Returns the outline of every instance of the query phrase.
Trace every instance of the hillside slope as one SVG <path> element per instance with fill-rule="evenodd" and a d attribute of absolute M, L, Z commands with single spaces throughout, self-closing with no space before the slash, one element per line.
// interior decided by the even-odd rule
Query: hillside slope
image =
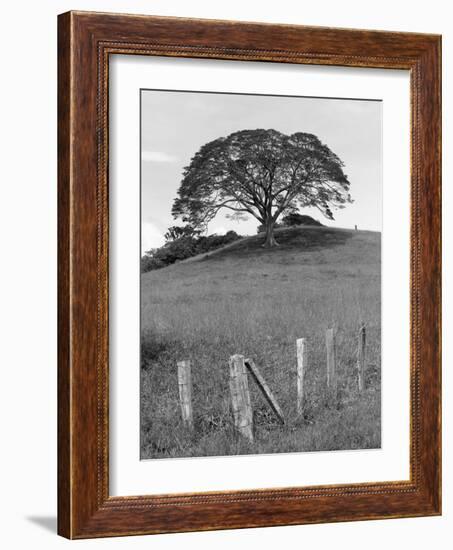
<path fill-rule="evenodd" d="M 321 227 L 302 227 L 280 230 L 275 234 L 280 246 L 270 250 L 262 248 L 263 235 L 246 238 L 215 253 L 142 275 L 142 457 L 185 456 L 375 447 L 380 445 L 380 402 L 379 385 L 380 363 L 380 233 Z M 304 427 L 296 425 L 291 433 L 276 429 L 257 392 L 252 387 L 259 436 L 253 446 L 237 440 L 231 435 L 227 365 L 229 356 L 238 353 L 254 358 L 289 418 L 295 418 L 295 340 L 302 336 L 309 341 L 309 369 L 307 373 L 307 402 Z M 325 329 L 336 327 L 340 394 L 346 404 L 355 396 L 355 366 L 357 329 L 362 323 L 366 323 L 368 344 L 368 399 L 343 422 L 338 438 L 332 436 L 332 426 L 327 431 L 319 427 L 340 422 L 338 415 L 323 409 L 322 397 L 325 380 Z M 181 426 L 177 393 L 176 360 L 192 360 L 196 434 L 188 439 Z"/>

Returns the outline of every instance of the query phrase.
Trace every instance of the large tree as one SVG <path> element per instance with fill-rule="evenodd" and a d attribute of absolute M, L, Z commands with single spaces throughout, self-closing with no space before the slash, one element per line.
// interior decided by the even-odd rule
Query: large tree
<path fill-rule="evenodd" d="M 202 146 L 184 170 L 183 178 L 173 205 L 172 213 L 175 218 L 179 218 L 197 228 L 205 227 L 222 208 L 232 212 L 233 218 L 251 214 L 265 227 L 265 247 L 275 246 L 274 227 L 280 215 L 306 207 L 317 207 L 328 219 L 333 219 L 332 208 L 340 208 L 352 201 L 349 192 L 350 183 L 343 171 L 343 162 L 314 135 L 301 132 L 289 135 L 273 130 L 256 129 L 235 132 L 226 137 L 221 137 Z"/>

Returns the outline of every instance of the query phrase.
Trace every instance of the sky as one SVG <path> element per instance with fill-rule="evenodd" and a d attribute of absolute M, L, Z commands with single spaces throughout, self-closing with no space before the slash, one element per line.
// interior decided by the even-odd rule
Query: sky
<path fill-rule="evenodd" d="M 142 252 L 164 244 L 164 234 L 169 226 L 183 224 L 181 220 L 175 220 L 171 214 L 171 208 L 181 182 L 183 169 L 202 145 L 217 138 L 242 129 L 274 129 L 287 134 L 298 132 L 313 133 L 343 160 L 344 170 L 351 184 L 350 191 L 354 203 L 333 212 L 335 221 L 327 220 L 318 209 L 305 208 L 301 213 L 310 215 L 327 225 L 381 231 L 382 221 L 382 102 L 350 99 L 317 98 L 148 90 L 141 90 L 141 147 L 142 239 Z M 255 234 L 258 222 L 252 215 L 245 221 L 228 220 L 222 211 L 209 223 L 208 232 L 222 234 L 231 229 L 242 235 Z"/>

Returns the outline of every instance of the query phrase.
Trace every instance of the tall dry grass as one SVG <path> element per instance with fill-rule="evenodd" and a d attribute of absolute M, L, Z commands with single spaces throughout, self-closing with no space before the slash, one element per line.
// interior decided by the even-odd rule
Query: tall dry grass
<path fill-rule="evenodd" d="M 299 228 L 278 231 L 279 248 L 271 250 L 261 249 L 261 236 L 253 237 L 211 256 L 178 264 L 142 275 L 141 458 L 153 458 L 372 448 L 380 447 L 380 234 L 327 228 Z M 228 380 L 228 357 L 236 352 L 254 359 L 283 409 L 288 422 L 282 427 L 273 417 L 254 384 L 250 383 L 254 413 L 255 442 L 251 445 L 237 437 L 231 423 Z M 193 399 L 195 430 L 191 435 L 183 428 L 179 409 L 176 361 L 190 358 L 192 365 Z M 336 407 L 326 407 L 326 363 L 325 330 L 335 326 L 337 337 L 338 403 Z M 308 366 L 306 374 L 306 403 L 303 417 L 296 416 L 296 338 L 308 338 Z M 367 326 L 367 355 L 366 390 L 363 395 L 358 395 L 356 370 L 357 334 L 362 322 Z"/>

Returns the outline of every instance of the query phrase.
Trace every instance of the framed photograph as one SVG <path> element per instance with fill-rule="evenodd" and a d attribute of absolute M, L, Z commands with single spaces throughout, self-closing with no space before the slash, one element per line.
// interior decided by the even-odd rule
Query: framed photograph
<path fill-rule="evenodd" d="M 441 199 L 441 38 L 435 35 L 81 12 L 59 15 L 58 195 L 59 211 L 58 531 L 67 538 L 80 538 L 436 515 L 441 513 L 440 231 Z"/>

